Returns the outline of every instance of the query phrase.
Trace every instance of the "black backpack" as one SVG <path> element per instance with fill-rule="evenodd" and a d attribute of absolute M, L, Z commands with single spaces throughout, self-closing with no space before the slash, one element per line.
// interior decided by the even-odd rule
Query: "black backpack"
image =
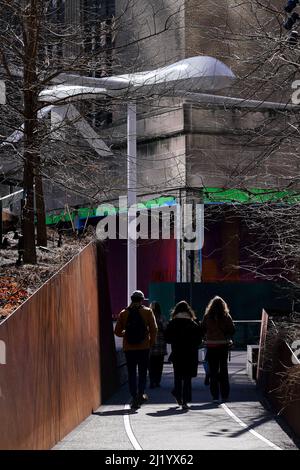
<path fill-rule="evenodd" d="M 148 332 L 145 322 L 142 316 L 139 311 L 142 306 L 132 306 L 127 308 L 128 312 L 128 316 L 125 331 L 125 336 L 127 340 L 128 344 L 138 344 L 142 343 L 145 339 Z"/>

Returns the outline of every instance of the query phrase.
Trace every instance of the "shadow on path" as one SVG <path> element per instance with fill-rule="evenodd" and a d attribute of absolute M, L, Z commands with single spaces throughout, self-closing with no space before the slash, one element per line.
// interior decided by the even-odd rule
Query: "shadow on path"
<path fill-rule="evenodd" d="M 136 410 L 126 409 L 126 411 L 123 407 L 123 409 L 112 410 L 108 411 L 99 412 L 95 412 L 91 413 L 94 415 L 103 416 L 122 416 L 135 414 L 137 412 Z"/>
<path fill-rule="evenodd" d="M 178 407 L 172 407 L 168 409 L 162 410 L 158 410 L 157 412 L 151 413 L 146 413 L 147 416 L 157 417 L 161 417 L 175 415 L 181 414 L 185 414 L 190 410 L 183 410 L 177 406 Z"/>

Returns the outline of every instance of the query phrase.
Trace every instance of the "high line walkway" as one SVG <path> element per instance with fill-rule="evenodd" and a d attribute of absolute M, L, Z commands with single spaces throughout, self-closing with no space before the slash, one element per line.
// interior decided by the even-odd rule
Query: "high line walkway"
<path fill-rule="evenodd" d="M 283 449 L 293 450 L 298 448 L 276 415 L 262 404 L 255 384 L 246 375 L 246 353 L 242 351 L 233 351 L 229 368 L 231 384 L 231 395 L 229 403 L 218 405 L 212 404 L 208 387 L 204 385 L 204 369 L 200 363 L 198 378 L 193 379 L 193 402 L 189 411 L 183 411 L 178 407 L 170 393 L 173 382 L 172 364 L 165 364 L 161 387 L 147 391 L 150 400 L 135 413 L 129 409 L 129 396 L 127 386 L 123 386 L 111 399 L 56 445 L 54 449 L 130 450 L 195 450 L 279 450 Z"/>

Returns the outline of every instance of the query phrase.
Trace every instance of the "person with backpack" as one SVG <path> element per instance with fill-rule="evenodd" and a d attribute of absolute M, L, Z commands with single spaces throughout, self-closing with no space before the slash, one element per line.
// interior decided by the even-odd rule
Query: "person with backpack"
<path fill-rule="evenodd" d="M 171 393 L 183 410 L 189 410 L 188 402 L 192 402 L 192 378 L 197 376 L 198 366 L 198 349 L 201 343 L 201 333 L 200 326 L 196 321 L 196 316 L 192 309 L 186 301 L 181 301 L 175 307 L 172 312 L 172 318 L 167 327 L 165 334 L 166 341 L 171 344 L 171 354 L 170 359 L 173 364 L 174 376 L 174 387 Z"/>
<path fill-rule="evenodd" d="M 229 309 L 225 301 L 220 296 L 215 296 L 209 303 L 206 309 L 203 320 L 201 324 L 201 330 L 204 337 L 204 343 L 207 349 L 206 359 L 208 363 L 210 378 L 210 390 L 212 397 L 213 403 L 219 403 L 220 395 L 223 402 L 228 400 L 230 388 L 228 373 L 228 358 L 229 350 L 233 345 L 232 336 L 234 335 L 235 329 L 232 318 L 229 312 Z"/>
<path fill-rule="evenodd" d="M 164 361 L 164 357 L 167 353 L 167 349 L 164 334 L 167 324 L 166 320 L 164 320 L 161 310 L 160 304 L 154 300 L 150 306 L 155 316 L 156 321 L 158 328 L 158 330 L 155 343 L 150 350 L 149 369 L 150 388 L 160 387 Z"/>
<path fill-rule="evenodd" d="M 128 374 L 129 390 L 132 398 L 131 405 L 131 409 L 135 410 L 139 408 L 148 398 L 145 392 L 150 348 L 154 345 L 157 332 L 157 325 L 153 312 L 150 308 L 143 306 L 144 296 L 143 292 L 137 290 L 132 293 L 131 300 L 131 304 L 120 312 L 115 328 L 115 335 L 119 337 L 123 337 L 123 348 L 126 359 Z"/>

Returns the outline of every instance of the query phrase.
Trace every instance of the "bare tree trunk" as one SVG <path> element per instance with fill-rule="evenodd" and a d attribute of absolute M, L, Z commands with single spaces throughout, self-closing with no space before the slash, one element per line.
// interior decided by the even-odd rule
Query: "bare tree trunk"
<path fill-rule="evenodd" d="M 39 164 L 36 169 L 35 182 L 35 200 L 36 204 L 37 224 L 37 246 L 47 246 L 47 237 L 46 218 L 45 205 L 44 201 L 43 186 L 43 182 L 42 177 L 40 171 Z"/>
<path fill-rule="evenodd" d="M 35 232 L 34 217 L 34 196 L 33 192 L 34 172 L 34 166 L 30 152 L 29 151 L 26 155 L 24 151 L 24 156 L 25 164 L 24 168 L 23 185 L 25 197 L 25 203 L 23 207 L 23 225 L 24 247 L 24 262 L 29 263 L 36 264 Z"/>
<path fill-rule="evenodd" d="M 25 195 L 25 203 L 23 209 L 24 260 L 25 263 L 36 263 L 35 231 L 34 216 L 34 181 L 35 169 L 37 161 L 37 138 L 36 134 L 38 126 L 37 112 L 38 92 L 36 71 L 37 63 L 39 27 L 38 10 L 38 0 L 31 0 L 26 9 L 25 8 L 23 31 L 24 51 L 24 118 L 24 167 L 23 184 Z"/>

